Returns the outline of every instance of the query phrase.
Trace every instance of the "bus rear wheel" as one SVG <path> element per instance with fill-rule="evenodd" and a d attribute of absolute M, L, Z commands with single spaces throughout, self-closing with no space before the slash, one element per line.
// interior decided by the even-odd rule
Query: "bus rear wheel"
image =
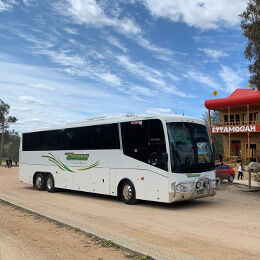
<path fill-rule="evenodd" d="M 125 204 L 129 204 L 132 205 L 136 203 L 136 199 L 135 188 L 133 184 L 129 181 L 127 180 L 122 184 L 121 189 L 121 196 L 122 200 Z"/>
<path fill-rule="evenodd" d="M 46 181 L 46 190 L 49 192 L 55 192 L 56 190 L 54 183 L 54 180 L 51 174 L 48 174 Z"/>
<path fill-rule="evenodd" d="M 46 179 L 44 174 L 42 173 L 37 173 L 36 178 L 35 176 L 35 181 L 34 186 L 38 191 L 42 191 L 46 189 Z"/>

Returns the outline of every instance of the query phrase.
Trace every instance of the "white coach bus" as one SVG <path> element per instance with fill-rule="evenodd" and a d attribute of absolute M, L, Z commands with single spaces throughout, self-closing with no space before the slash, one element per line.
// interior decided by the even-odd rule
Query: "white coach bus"
<path fill-rule="evenodd" d="M 161 115 L 163 116 L 140 117 L 103 118 L 88 120 L 78 124 L 67 126 L 61 129 L 55 129 L 23 133 L 20 148 L 20 181 L 31 184 L 38 190 L 45 190 L 52 192 L 58 188 L 74 190 L 117 196 L 124 202 L 128 204 L 134 204 L 136 200 L 145 200 L 169 203 L 176 201 L 186 200 L 215 195 L 217 186 L 213 156 L 207 130 L 202 120 L 176 115 Z"/>

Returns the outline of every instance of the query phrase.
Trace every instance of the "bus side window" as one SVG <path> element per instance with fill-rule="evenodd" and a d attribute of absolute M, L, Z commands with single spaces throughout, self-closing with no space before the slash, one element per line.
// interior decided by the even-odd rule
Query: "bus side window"
<path fill-rule="evenodd" d="M 51 130 L 47 131 L 44 131 L 43 133 L 42 148 L 41 150 L 58 150 L 60 149 L 61 135 L 61 131 L 59 130 Z"/>
<path fill-rule="evenodd" d="M 24 133 L 23 136 L 23 151 L 40 151 L 55 150 L 59 150 L 60 148 L 61 131 L 59 130 L 50 130 L 46 131 L 42 131 L 30 133 Z"/>
<path fill-rule="evenodd" d="M 118 124 L 104 124 L 106 125 L 101 125 L 82 127 L 80 129 L 80 148 L 90 150 L 95 150 L 116 149 L 120 149 L 120 145 L 118 128 Z"/>
<path fill-rule="evenodd" d="M 61 146 L 63 150 L 75 150 L 80 149 L 81 140 L 80 139 L 80 128 L 67 128 L 62 131 L 62 137 Z"/>
<path fill-rule="evenodd" d="M 162 153 L 166 152 L 165 140 L 163 128 L 161 120 L 156 119 L 146 120 L 130 122 L 121 123 L 122 140 L 123 146 L 123 150 L 124 154 L 128 156 L 143 162 L 150 164 L 154 166 L 162 169 L 167 170 L 167 166 L 162 160 Z"/>
<path fill-rule="evenodd" d="M 37 150 L 41 151 L 42 149 L 43 141 L 44 139 L 43 132 L 34 132 L 32 133 L 24 133 L 23 136 L 23 148 L 22 146 L 23 151 L 37 151 Z"/>
<path fill-rule="evenodd" d="M 124 154 L 128 156 L 143 162 L 147 162 L 148 156 L 147 158 L 148 142 L 148 120 L 145 120 L 141 121 L 125 122 L 121 123 L 122 140 L 123 146 L 123 150 Z"/>

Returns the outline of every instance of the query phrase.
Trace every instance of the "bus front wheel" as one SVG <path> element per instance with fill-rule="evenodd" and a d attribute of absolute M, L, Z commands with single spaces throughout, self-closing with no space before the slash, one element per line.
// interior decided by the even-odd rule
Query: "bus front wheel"
<path fill-rule="evenodd" d="M 123 202 L 127 204 L 131 204 L 131 205 L 136 203 L 136 199 L 135 188 L 133 184 L 128 180 L 127 180 L 122 184 L 121 189 L 121 197 Z"/>
<path fill-rule="evenodd" d="M 46 182 L 45 175 L 42 173 L 37 173 L 36 178 L 35 176 L 35 181 L 34 186 L 38 191 L 42 191 L 46 189 Z"/>

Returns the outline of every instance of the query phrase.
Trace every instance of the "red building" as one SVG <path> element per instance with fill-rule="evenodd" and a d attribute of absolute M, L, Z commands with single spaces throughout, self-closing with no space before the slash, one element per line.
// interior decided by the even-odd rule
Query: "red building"
<path fill-rule="evenodd" d="M 217 123 L 212 123 L 210 119 L 210 130 L 211 136 L 214 134 L 221 134 L 223 138 L 224 159 L 228 160 L 232 160 L 240 157 L 244 163 L 248 160 L 253 161 L 260 161 L 260 120 L 259 116 L 260 110 L 260 91 L 256 91 L 251 89 L 236 89 L 230 96 L 226 98 L 206 100 L 205 105 L 209 112 L 209 116 L 211 110 L 216 110 L 220 112 L 221 121 Z"/>

